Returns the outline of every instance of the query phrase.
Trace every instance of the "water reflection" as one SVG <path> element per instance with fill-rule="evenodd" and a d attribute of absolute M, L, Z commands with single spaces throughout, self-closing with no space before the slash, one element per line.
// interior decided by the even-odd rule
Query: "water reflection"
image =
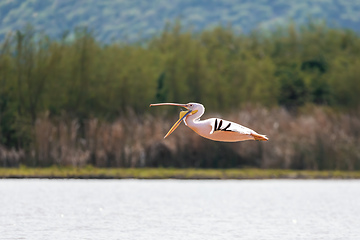
<path fill-rule="evenodd" d="M 258 180 L 246 181 L 224 180 L 80 180 L 0 180 L 0 203 L 1 237 L 5 239 L 172 239 L 320 239 L 358 239 L 360 232 L 358 225 L 360 221 L 360 180 L 328 180 L 324 181 L 314 180 Z"/>

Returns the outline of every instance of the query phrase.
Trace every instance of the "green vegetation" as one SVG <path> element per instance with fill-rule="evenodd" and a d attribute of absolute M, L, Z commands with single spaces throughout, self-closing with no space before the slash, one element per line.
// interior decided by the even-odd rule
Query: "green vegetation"
<path fill-rule="evenodd" d="M 76 29 L 73 41 L 69 41 L 65 35 L 60 41 L 51 40 L 48 36 L 35 36 L 31 27 L 10 36 L 3 41 L 0 48 L 0 161 L 3 166 L 16 166 L 23 164 L 30 166 L 84 166 L 88 164 L 101 167 L 181 167 L 230 168 L 247 166 L 267 168 L 326 169 L 337 169 L 352 170 L 360 169 L 360 155 L 359 151 L 360 125 L 358 110 L 360 106 L 360 37 L 352 32 L 330 29 L 323 25 L 310 24 L 298 30 L 293 26 L 280 29 L 269 35 L 256 32 L 246 35 L 238 35 L 230 28 L 217 28 L 197 34 L 182 31 L 180 23 L 166 28 L 162 34 L 144 43 L 104 45 L 96 41 L 91 32 L 85 29 Z M 205 104 L 208 113 L 223 114 L 228 118 L 270 136 L 270 141 L 266 143 L 247 142 L 235 145 L 212 142 L 202 139 L 187 129 L 175 132 L 171 139 L 161 140 L 165 132 L 174 120 L 176 108 L 149 109 L 148 104 L 159 101 L 180 102 L 196 101 Z"/>
<path fill-rule="evenodd" d="M 15 168 L 0 168 L 0 178 L 72 178 L 87 179 L 91 178 L 102 179 L 124 179 L 128 178 L 143 179 L 360 179 L 360 171 L 307 171 L 285 170 L 280 170 L 274 169 L 270 170 L 258 169 L 187 169 L 161 168 L 96 168 L 89 166 L 81 168 L 65 167 L 29 168 L 25 167 Z"/>

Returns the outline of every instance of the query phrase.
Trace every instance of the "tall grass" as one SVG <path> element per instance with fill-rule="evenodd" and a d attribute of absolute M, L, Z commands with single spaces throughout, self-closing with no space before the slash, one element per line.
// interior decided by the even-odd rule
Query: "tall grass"
<path fill-rule="evenodd" d="M 0 146 L 0 162 L 2 166 L 16 166 L 21 163 L 26 165 L 47 166 L 52 165 L 81 167 L 89 164 L 99 167 L 173 167 L 220 168 L 247 167 L 326 170 L 330 169 L 345 170 L 360 170 L 360 118 L 356 115 L 338 113 L 323 107 L 313 107 L 295 115 L 281 108 L 268 109 L 248 105 L 240 111 L 234 111 L 230 114 L 225 115 L 206 113 L 204 117 L 216 116 L 237 122 L 269 137 L 269 142 L 260 142 L 250 141 L 235 143 L 226 143 L 216 142 L 202 138 L 182 124 L 179 128 L 166 139 L 162 138 L 176 120 L 175 115 L 172 119 L 150 115 L 141 116 L 134 113 L 116 120 L 110 123 L 94 118 L 81 122 L 75 119 L 60 118 L 52 119 L 47 115 L 38 118 L 32 130 L 34 140 L 29 149 L 23 150 L 6 149 Z"/>

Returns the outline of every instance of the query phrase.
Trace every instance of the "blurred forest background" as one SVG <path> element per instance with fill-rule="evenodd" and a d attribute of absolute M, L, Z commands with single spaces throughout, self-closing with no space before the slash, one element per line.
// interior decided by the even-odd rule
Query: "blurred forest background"
<path fill-rule="evenodd" d="M 0 36 L 1 40 L 9 31 L 20 30 L 27 23 L 32 24 L 37 32 L 44 32 L 52 38 L 59 38 L 65 31 L 69 31 L 69 39 L 75 39 L 75 33 L 71 31 L 77 27 L 91 27 L 95 32 L 96 40 L 107 43 L 121 39 L 122 42 L 131 42 L 159 35 L 163 30 L 165 22 L 179 18 L 184 28 L 190 28 L 194 31 L 200 31 L 218 26 L 232 25 L 235 32 L 249 33 L 255 29 L 262 30 L 274 29 L 278 26 L 287 26 L 290 20 L 299 25 L 306 24 L 311 17 L 316 21 L 326 21 L 331 27 L 346 28 L 360 32 L 360 0 L 243 0 L 239 1 L 229 0 L 156 0 L 150 1 L 136 0 L 4 0 L 0 4 Z"/>
<path fill-rule="evenodd" d="M 271 168 L 360 170 L 360 35 L 352 30 L 331 27 L 324 23 L 313 21 L 299 25 L 292 23 L 266 31 L 257 29 L 242 34 L 230 25 L 194 31 L 178 20 L 167 24 L 159 34 L 137 41 L 102 41 L 91 28 L 81 27 L 63 33 L 60 38 L 54 38 L 30 25 L 4 36 L 0 46 L 0 162 L 3 167 L 15 167 L 21 164 L 30 166 L 69 165 L 80 167 L 89 164 L 100 167 L 188 167 L 211 168 L 250 167 Z M 162 102 L 201 102 L 207 108 L 203 118 L 216 116 L 235 121 L 269 137 L 269 142 L 218 143 L 202 138 L 183 125 L 164 141 L 163 137 L 177 118 L 179 109 L 167 107 L 149 109 L 149 103 Z"/>

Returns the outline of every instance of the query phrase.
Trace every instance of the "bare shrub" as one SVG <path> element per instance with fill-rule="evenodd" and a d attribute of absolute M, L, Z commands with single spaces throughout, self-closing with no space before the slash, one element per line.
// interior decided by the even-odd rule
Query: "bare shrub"
<path fill-rule="evenodd" d="M 36 120 L 34 128 L 34 143 L 26 154 L 22 151 L 8 150 L 0 146 L 0 160 L 3 166 L 16 166 L 25 158 L 34 157 L 38 165 L 68 165 L 80 167 L 89 164 L 100 167 L 186 167 L 209 168 L 248 167 L 273 168 L 316 169 L 336 169 L 353 170 L 360 169 L 360 121 L 357 115 L 341 114 L 325 108 L 315 107 L 305 112 L 294 115 L 281 108 L 270 109 L 251 106 L 246 106 L 241 110 L 229 115 L 211 114 L 206 115 L 222 117 L 239 123 L 269 137 L 269 142 L 260 142 L 250 141 L 235 143 L 227 143 L 215 142 L 201 137 L 182 124 L 179 128 L 166 139 L 162 139 L 177 118 L 168 119 L 152 116 L 139 116 L 133 113 L 109 123 L 93 118 L 84 122 L 82 128 L 77 120 L 60 119 L 52 120 L 46 115 Z"/>
<path fill-rule="evenodd" d="M 0 146 L 0 161 L 1 167 L 18 167 L 21 161 L 23 161 L 25 156 L 24 152 L 22 149 L 18 150 L 13 149 L 15 148 L 8 149 L 1 145 Z"/>
<path fill-rule="evenodd" d="M 32 158 L 41 166 L 50 165 L 54 164 L 67 166 L 68 165 L 80 167 L 88 163 L 90 156 L 90 151 L 86 148 L 84 139 L 79 137 L 79 124 L 76 119 L 69 122 L 62 120 L 56 124 L 49 119 L 46 114 L 44 117 L 37 119 L 34 128 L 34 145 L 32 151 Z"/>

